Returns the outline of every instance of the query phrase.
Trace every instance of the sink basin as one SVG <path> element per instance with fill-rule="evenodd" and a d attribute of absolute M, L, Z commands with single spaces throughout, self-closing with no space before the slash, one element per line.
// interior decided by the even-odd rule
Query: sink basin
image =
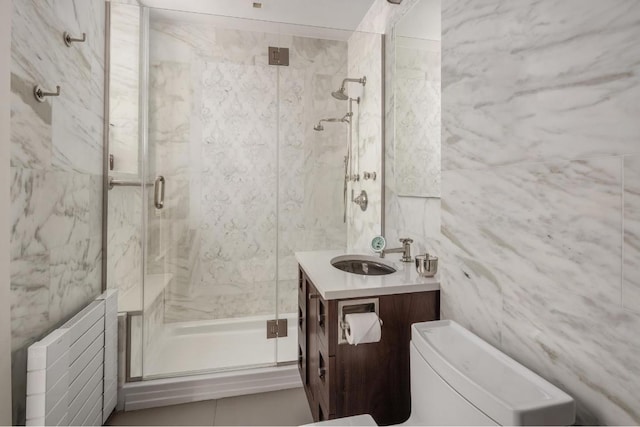
<path fill-rule="evenodd" d="M 331 261 L 332 266 L 338 269 L 349 273 L 372 276 L 385 275 L 394 273 L 397 270 L 392 266 L 387 264 L 378 258 L 364 255 L 345 255 L 333 258 Z"/>

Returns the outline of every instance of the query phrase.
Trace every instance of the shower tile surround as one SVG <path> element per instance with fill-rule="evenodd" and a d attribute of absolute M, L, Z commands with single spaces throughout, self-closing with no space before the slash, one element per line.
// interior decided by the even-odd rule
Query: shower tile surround
<path fill-rule="evenodd" d="M 164 322 L 177 322 L 242 317 L 275 313 L 276 282 L 279 289 L 278 312 L 295 312 L 297 272 L 293 251 L 346 247 L 346 227 L 341 220 L 342 189 L 341 184 L 346 128 L 327 125 L 325 132 L 313 132 L 313 126 L 321 117 L 332 117 L 346 110 L 346 105 L 329 97 L 346 74 L 347 43 L 219 28 L 206 25 L 154 19 L 152 14 L 150 39 L 151 43 L 150 139 L 156 145 L 150 154 L 153 169 L 167 178 L 166 200 L 174 207 L 150 214 L 150 235 L 159 237 L 150 242 L 149 251 L 158 262 L 149 264 L 154 273 L 170 273 L 174 277 L 164 295 Z M 290 47 L 290 67 L 275 67 L 266 65 L 268 45 Z M 177 253 L 167 255 L 173 246 Z"/>
<path fill-rule="evenodd" d="M 104 2 L 99 0 L 64 0 L 48 1 L 22 0 L 13 2 L 11 85 L 11 208 L 12 215 L 11 244 L 11 286 L 13 423 L 24 423 L 26 387 L 26 348 L 77 312 L 101 291 L 101 236 L 104 51 Z M 39 83 L 46 90 L 61 86 L 61 95 L 38 104 L 33 95 L 33 87 Z M 64 30 L 76 35 L 87 32 L 87 42 L 67 47 L 62 40 Z"/>
<path fill-rule="evenodd" d="M 393 92 L 395 110 L 393 114 L 396 121 L 394 128 L 395 134 L 393 139 L 395 156 L 393 168 L 394 186 L 400 196 L 427 197 L 440 197 L 441 179 L 441 96 L 440 92 L 441 44 L 439 40 L 425 40 L 405 37 L 394 34 L 391 42 L 395 44 L 395 58 L 389 58 L 391 62 L 395 61 L 395 68 L 393 72 Z"/>
<path fill-rule="evenodd" d="M 354 155 L 354 172 L 361 175 L 359 182 L 350 182 L 348 190 L 348 229 L 347 252 L 371 253 L 370 244 L 372 238 L 382 233 L 382 180 L 381 176 L 382 164 L 382 111 L 383 107 L 382 96 L 382 34 L 357 31 L 352 34 L 348 42 L 349 77 L 356 78 L 366 76 L 367 80 L 365 87 L 355 83 L 350 83 L 348 93 L 352 98 L 361 97 L 360 104 L 354 104 L 354 114 L 352 122 L 352 136 Z M 352 196 L 358 196 L 362 190 L 366 191 L 368 199 L 368 209 L 363 212 L 360 207 L 351 201 Z M 375 181 L 363 179 L 362 175 L 364 171 L 376 173 L 378 177 Z"/>

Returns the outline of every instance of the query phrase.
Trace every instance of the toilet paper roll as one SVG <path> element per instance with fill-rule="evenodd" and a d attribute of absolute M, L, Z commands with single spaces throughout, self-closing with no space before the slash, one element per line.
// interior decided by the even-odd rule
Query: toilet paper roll
<path fill-rule="evenodd" d="M 365 343 L 379 342 L 381 338 L 381 326 L 379 318 L 375 312 L 369 312 L 367 313 L 347 314 L 345 317 L 345 321 L 349 326 L 346 332 L 346 338 L 348 343 L 354 345 Z"/>

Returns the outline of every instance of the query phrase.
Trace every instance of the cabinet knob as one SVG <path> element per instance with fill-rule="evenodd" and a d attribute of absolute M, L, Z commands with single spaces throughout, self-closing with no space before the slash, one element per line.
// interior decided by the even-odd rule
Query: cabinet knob
<path fill-rule="evenodd" d="M 320 379 L 324 380 L 326 372 L 326 368 L 321 367 L 321 368 L 318 369 L 318 375 Z"/>
<path fill-rule="evenodd" d="M 318 324 L 319 326 L 324 328 L 325 320 L 325 314 L 319 314 L 318 319 Z"/>
<path fill-rule="evenodd" d="M 314 299 L 319 297 L 319 294 L 312 294 L 310 293 L 308 297 L 310 299 L 308 300 Z"/>

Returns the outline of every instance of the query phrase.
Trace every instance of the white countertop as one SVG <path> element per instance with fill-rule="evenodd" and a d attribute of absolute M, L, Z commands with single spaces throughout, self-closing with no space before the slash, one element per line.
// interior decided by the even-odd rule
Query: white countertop
<path fill-rule="evenodd" d="M 325 251 L 296 252 L 295 256 L 299 264 L 325 300 L 366 297 L 384 295 L 398 294 L 440 290 L 439 274 L 431 278 L 422 277 L 417 274 L 414 262 L 406 263 L 400 261 L 400 254 L 390 254 L 385 258 L 378 260 L 385 264 L 393 266 L 397 271 L 387 275 L 369 276 L 345 272 L 338 269 L 331 265 L 331 260 L 335 257 L 348 254 L 343 251 L 337 250 Z M 363 256 L 378 256 L 375 254 L 352 254 Z"/>

